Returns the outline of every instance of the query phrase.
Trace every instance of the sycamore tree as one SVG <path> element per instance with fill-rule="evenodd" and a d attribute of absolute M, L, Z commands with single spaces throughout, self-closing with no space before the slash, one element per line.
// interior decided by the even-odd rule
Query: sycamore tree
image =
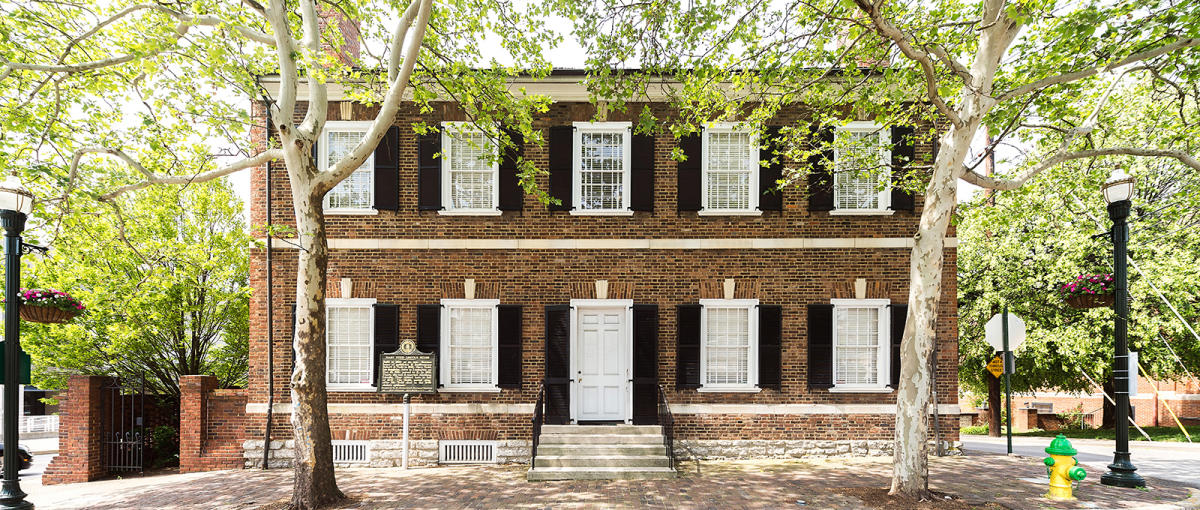
<path fill-rule="evenodd" d="M 183 375 L 213 375 L 222 387 L 244 387 L 247 376 L 248 256 L 251 240 L 241 216 L 241 202 L 227 182 L 217 181 L 180 187 L 156 187 L 125 195 L 118 199 L 123 214 L 115 216 L 110 206 L 77 196 L 70 213 L 59 215 L 49 229 L 37 232 L 38 241 L 54 247 L 46 257 L 26 257 L 25 285 L 66 290 L 89 306 L 87 312 L 65 325 L 25 324 L 21 347 L 33 357 L 33 379 L 38 388 L 66 389 L 66 377 L 71 374 L 115 375 L 135 381 L 144 379 L 148 391 L 160 395 L 179 395 L 178 379 Z"/>
<path fill-rule="evenodd" d="M 1067 306 L 1057 289 L 1079 275 L 1112 273 L 1112 242 L 1098 235 L 1110 227 L 1100 189 L 1113 165 L 1122 167 L 1138 179 L 1130 220 L 1129 255 L 1139 269 L 1130 268 L 1129 342 L 1144 370 L 1157 379 L 1177 380 L 1187 378 L 1187 367 L 1200 367 L 1200 339 L 1196 339 L 1174 312 L 1193 325 L 1200 321 L 1200 211 L 1200 173 L 1176 160 L 1127 157 L 1101 161 L 1078 160 L 1048 169 L 1042 179 L 988 201 L 982 195 L 962 207 L 959 224 L 960 381 L 975 392 L 986 392 L 987 381 L 982 368 L 993 354 L 983 337 L 984 323 L 1004 306 L 1027 321 L 1028 337 L 1017 353 L 1017 369 L 1012 379 L 1014 392 L 1048 390 L 1096 392 L 1095 380 L 1112 395 L 1112 309 L 1077 310 Z M 1093 135 L 1098 144 L 1152 147 L 1174 144 L 1175 125 L 1200 123 L 1196 103 L 1177 105 L 1166 98 L 1178 92 L 1168 84 L 1133 80 L 1112 97 L 1122 107 L 1104 110 L 1100 121 L 1110 128 Z M 1105 400 L 1103 424 L 1112 426 L 1114 407 Z"/>
<path fill-rule="evenodd" d="M 545 109 L 546 99 L 508 90 L 507 81 L 518 69 L 537 77 L 550 70 L 540 53 L 557 39 L 544 30 L 546 7 L 518 2 L 482 0 L 187 0 L 141 3 L 131 0 L 31 1 L 0 0 L 0 124 L 0 165 L 43 190 L 48 205 L 66 213 L 73 208 L 72 190 L 83 190 L 119 211 L 121 194 L 157 185 L 199 183 L 269 164 L 285 167 L 292 197 L 298 262 L 295 335 L 291 342 L 296 358 L 290 382 L 293 436 L 295 442 L 293 508 L 314 508 L 343 498 L 334 478 L 327 406 L 325 359 L 325 295 L 328 256 L 323 197 L 370 157 L 397 115 L 402 101 L 413 100 L 425 108 L 434 100 L 454 100 L 500 147 L 512 144 L 504 128 L 519 131 L 527 143 L 541 143 L 541 136 L 531 129 L 531 114 Z M 345 85 L 345 95 L 371 113 L 371 125 L 356 146 L 324 169 L 314 160 L 312 148 L 327 122 L 330 82 Z M 249 131 L 264 120 L 250 117 L 252 101 L 265 103 L 272 138 L 266 147 L 251 143 Z M 547 200 L 533 185 L 536 168 L 521 162 L 521 183 L 532 193 Z M 258 78 L 276 74 L 278 89 L 266 90 Z M 485 51 L 505 57 L 504 63 L 484 57 Z"/>
<path fill-rule="evenodd" d="M 1112 102 L 1110 92 L 1134 77 L 1175 89 L 1162 99 L 1173 105 L 1194 104 L 1200 65 L 1200 10 L 1187 1 L 934 0 L 930 1 L 841 0 L 800 0 L 652 1 L 594 0 L 574 3 L 575 36 L 587 52 L 593 94 L 618 108 L 651 94 L 667 95 L 681 114 L 675 119 L 657 119 L 643 109 L 640 130 L 666 129 L 677 134 L 694 132 L 709 121 L 742 121 L 752 126 L 766 124 L 784 105 L 802 104 L 809 109 L 816 127 L 872 118 L 883 126 L 914 125 L 916 141 L 935 141 L 936 157 L 919 163 L 928 169 L 893 184 L 921 191 L 925 198 L 911 253 L 908 315 L 901 348 L 901 381 L 897 393 L 896 437 L 892 492 L 921 496 L 928 495 L 927 437 L 931 374 L 927 367 L 934 343 L 947 233 L 954 213 L 959 179 L 994 190 L 1014 190 L 1046 171 L 1067 162 L 1121 156 L 1171 158 L 1196 171 L 1196 123 L 1165 126 L 1174 135 L 1156 138 L 1161 145 L 1106 145 L 1097 134 L 1113 128 L 1100 122 L 1100 113 L 1126 107 Z M 800 162 L 829 149 L 828 137 L 815 135 L 808 125 L 783 129 L 783 153 Z M 1004 144 L 1033 145 L 1040 148 L 993 176 L 984 175 L 981 156 Z M 808 167 L 801 164 L 787 172 L 781 187 L 803 182 Z M 863 173 L 891 171 L 886 166 L 865 164 L 845 170 Z M 990 133 L 991 144 L 973 153 L 972 143 Z M 647 74 L 612 72 L 621 66 L 638 66 Z"/>

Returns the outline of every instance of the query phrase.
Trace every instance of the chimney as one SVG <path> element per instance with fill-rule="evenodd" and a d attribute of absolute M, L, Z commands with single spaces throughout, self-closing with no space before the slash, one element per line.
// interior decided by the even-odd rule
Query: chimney
<path fill-rule="evenodd" d="M 319 18 L 318 22 L 321 33 L 325 34 L 326 28 L 332 24 L 337 28 L 343 41 L 337 45 L 324 34 L 321 39 L 321 48 L 327 54 L 335 57 L 345 65 L 350 66 L 356 65 L 360 55 L 361 44 L 360 33 L 360 26 L 358 21 L 349 19 L 345 14 L 336 8 L 322 4 L 319 8 Z"/>

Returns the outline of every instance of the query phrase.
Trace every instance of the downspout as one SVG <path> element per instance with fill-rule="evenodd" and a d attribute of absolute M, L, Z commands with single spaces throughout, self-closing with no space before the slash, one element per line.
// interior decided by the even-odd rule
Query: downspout
<path fill-rule="evenodd" d="M 269 458 L 275 387 L 274 386 L 273 296 L 272 245 L 272 197 L 271 193 L 272 183 L 270 162 L 266 162 L 265 171 L 265 182 L 266 246 L 265 255 L 266 261 L 267 337 L 267 400 L 266 417 L 263 438 L 263 453 L 261 469 L 269 469 Z M 266 124 L 265 143 L 270 144 L 271 116 L 269 102 L 264 95 L 263 100 Z"/>

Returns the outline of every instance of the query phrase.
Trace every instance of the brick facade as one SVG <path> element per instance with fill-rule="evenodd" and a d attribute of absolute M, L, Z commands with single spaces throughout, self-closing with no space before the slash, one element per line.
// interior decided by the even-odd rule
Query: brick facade
<path fill-rule="evenodd" d="M 803 187 L 783 192 L 783 211 L 764 211 L 760 216 L 705 216 L 676 210 L 677 163 L 670 156 L 678 141 L 668 133 L 655 136 L 653 212 L 637 212 L 630 216 L 577 216 L 550 210 L 527 195 L 522 209 L 495 216 L 450 216 L 417 209 L 417 146 L 413 124 L 466 119 L 462 111 L 451 103 L 435 103 L 429 113 L 404 104 L 393 123 L 400 127 L 399 210 L 352 216 L 326 215 L 331 251 L 328 274 L 334 296 L 337 281 L 347 277 L 354 283 L 354 295 L 400 306 L 400 338 L 413 338 L 416 332 L 415 306 L 453 297 L 465 278 L 494 290 L 503 304 L 522 304 L 523 362 L 520 388 L 491 393 L 444 393 L 414 396 L 413 440 L 432 442 L 458 431 L 492 434 L 501 441 L 528 441 L 531 409 L 544 373 L 545 306 L 565 303 L 601 278 L 640 304 L 658 304 L 658 377 L 672 405 L 691 405 L 696 412 L 677 414 L 680 440 L 889 440 L 895 422 L 893 393 L 837 393 L 808 387 L 806 307 L 840 297 L 860 278 L 866 279 L 873 295 L 899 304 L 908 301 L 909 251 L 904 245 L 791 249 L 700 248 L 692 249 L 607 249 L 600 243 L 587 249 L 501 249 L 470 246 L 470 240 L 500 241 L 522 239 L 740 240 L 757 239 L 909 240 L 916 229 L 923 199 L 916 197 L 916 210 L 873 216 L 840 216 L 810 211 Z M 739 289 L 752 289 L 760 303 L 783 306 L 782 389 L 752 393 L 703 393 L 675 388 L 675 306 L 699 301 L 717 282 L 732 277 Z M 252 249 L 250 276 L 254 289 L 250 312 L 249 437 L 259 438 L 265 415 L 267 377 L 274 377 L 276 410 L 286 413 L 289 398 L 291 314 L 296 278 L 296 250 L 282 247 L 273 250 L 273 323 L 267 324 L 265 251 Z M 399 437 L 401 396 L 361 392 L 330 392 L 331 426 L 334 439 L 392 440 Z M 957 300 L 955 247 L 947 247 L 937 332 L 937 395 L 950 414 L 942 417 L 944 439 L 957 440 Z M 559 103 L 537 118 L 534 125 L 546 134 L 550 127 L 593 118 L 597 108 L 589 103 Z M 356 240 L 463 240 L 455 249 L 340 249 L 339 244 Z M 280 165 L 271 165 L 273 224 L 294 225 L 287 173 Z M 252 225 L 266 222 L 266 167 L 252 172 Z M 344 117 L 342 103 L 330 101 L 329 120 L 371 119 L 377 109 L 355 104 Z M 513 406 L 508 413 L 445 411 L 439 405 Z M 543 170 L 549 164 L 546 146 L 525 145 L 524 157 Z M 272 438 L 285 442 L 292 433 L 284 413 L 274 419 Z M 771 124 L 806 123 L 803 109 L 783 111 Z M 750 413 L 721 411 L 720 405 L 755 405 Z M 608 121 L 635 120 L 631 114 L 612 112 Z M 672 113 L 665 105 L 652 103 L 649 107 L 661 116 Z M 269 373 L 266 349 L 274 349 L 275 368 Z M 848 412 L 854 406 L 872 407 L 868 414 Z M 931 153 L 931 146 L 917 145 L 918 157 Z M 549 190 L 548 176 L 539 175 L 537 185 Z M 267 328 L 273 331 L 274 345 L 267 346 Z M 629 112 L 641 111 L 642 104 L 630 104 Z M 256 129 L 259 143 L 266 130 Z"/>

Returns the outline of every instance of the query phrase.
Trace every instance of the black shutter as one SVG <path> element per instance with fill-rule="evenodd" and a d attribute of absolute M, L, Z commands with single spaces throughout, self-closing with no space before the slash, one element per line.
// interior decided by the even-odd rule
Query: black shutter
<path fill-rule="evenodd" d="M 808 202 L 810 211 L 829 211 L 834 209 L 833 175 L 834 153 L 832 146 L 834 139 L 834 130 L 830 127 L 820 127 L 814 134 L 813 145 L 825 148 L 821 153 L 815 154 L 809 157 L 808 162 L 810 173 L 808 177 Z"/>
<path fill-rule="evenodd" d="M 807 306 L 808 319 L 808 353 L 807 368 L 808 384 L 810 388 L 831 388 L 833 384 L 833 304 L 816 304 Z"/>
<path fill-rule="evenodd" d="M 498 370 L 497 381 L 500 388 L 520 389 L 522 381 L 522 305 L 498 305 Z"/>
<path fill-rule="evenodd" d="M 374 152 L 374 209 L 379 210 L 399 210 L 399 189 L 400 129 L 396 126 L 390 126 Z"/>
<path fill-rule="evenodd" d="M 399 347 L 399 306 L 391 304 L 373 304 L 374 314 L 373 364 L 374 384 L 378 388 L 380 375 L 379 371 L 381 354 L 395 352 Z"/>
<path fill-rule="evenodd" d="M 573 207 L 572 201 L 573 193 L 572 187 L 574 128 L 570 126 L 554 126 L 549 129 L 548 147 L 549 155 L 549 192 L 551 196 L 561 201 L 560 205 L 550 205 L 548 210 L 563 211 L 570 211 Z"/>
<path fill-rule="evenodd" d="M 441 185 L 441 159 L 434 157 L 442 150 L 440 132 L 432 131 L 418 136 L 418 210 L 439 210 L 443 208 L 441 201 L 442 196 Z"/>
<path fill-rule="evenodd" d="M 783 193 L 781 189 L 775 189 L 778 185 L 777 181 L 782 178 L 783 168 L 782 156 L 775 153 L 779 147 L 778 141 L 780 130 L 780 126 L 769 126 L 764 134 L 765 139 L 759 155 L 760 161 L 770 161 L 766 166 L 760 166 L 759 193 L 759 210 L 781 211 L 783 207 Z"/>
<path fill-rule="evenodd" d="M 907 318 L 907 304 L 893 304 L 889 306 L 890 312 L 890 328 L 891 364 L 890 370 L 891 374 L 891 378 L 890 385 L 897 390 L 900 378 L 901 345 Z"/>
<path fill-rule="evenodd" d="M 782 308 L 778 305 L 760 305 L 758 311 L 759 315 L 758 330 L 758 387 L 781 390 L 782 332 Z"/>
<path fill-rule="evenodd" d="M 417 306 L 416 326 L 417 336 L 416 342 L 418 351 L 435 354 L 440 358 L 440 344 L 441 322 L 440 318 L 441 304 L 426 304 Z M 434 368 L 438 388 L 443 385 L 440 375 L 440 360 L 439 358 Z"/>
<path fill-rule="evenodd" d="M 546 305 L 545 310 L 546 323 L 545 328 L 546 335 L 545 352 L 545 377 L 544 381 L 545 397 L 545 422 L 552 424 L 570 424 L 570 384 L 571 380 L 570 367 L 570 305 Z"/>
<path fill-rule="evenodd" d="M 891 209 L 910 211 L 914 209 L 914 195 L 895 184 L 899 182 L 903 182 L 915 160 L 914 129 L 908 126 L 895 126 L 891 128 L 892 154 L 892 175 L 893 187 L 891 191 Z"/>
<path fill-rule="evenodd" d="M 679 140 L 679 147 L 687 160 L 677 163 L 677 203 L 679 211 L 697 211 L 701 210 L 702 154 L 702 142 L 700 134 L 683 135 Z"/>
<path fill-rule="evenodd" d="M 677 389 L 697 388 L 701 387 L 700 359 L 701 343 L 700 333 L 701 329 L 701 304 L 689 304 L 687 305 L 677 305 L 676 385 Z"/>
<path fill-rule="evenodd" d="M 324 138 L 324 133 L 317 136 L 313 143 L 311 147 L 311 155 L 313 159 L 315 167 L 319 169 L 320 165 L 318 160 L 319 156 L 319 146 L 320 140 Z"/>
<path fill-rule="evenodd" d="M 633 424 L 638 425 L 651 425 L 658 424 L 658 379 L 657 375 L 658 327 L 658 306 L 653 304 L 634 304 L 633 309 L 633 392 L 632 396 L 633 414 Z"/>
<path fill-rule="evenodd" d="M 630 208 L 635 211 L 653 211 L 654 191 L 655 145 L 654 136 L 649 134 L 634 134 L 631 139 Z"/>
<path fill-rule="evenodd" d="M 504 211 L 520 211 L 523 207 L 524 192 L 519 183 L 519 175 L 518 160 L 523 154 L 523 136 L 515 130 L 505 130 L 513 145 L 506 148 L 499 165 L 498 193 L 499 197 L 498 209 Z"/>

